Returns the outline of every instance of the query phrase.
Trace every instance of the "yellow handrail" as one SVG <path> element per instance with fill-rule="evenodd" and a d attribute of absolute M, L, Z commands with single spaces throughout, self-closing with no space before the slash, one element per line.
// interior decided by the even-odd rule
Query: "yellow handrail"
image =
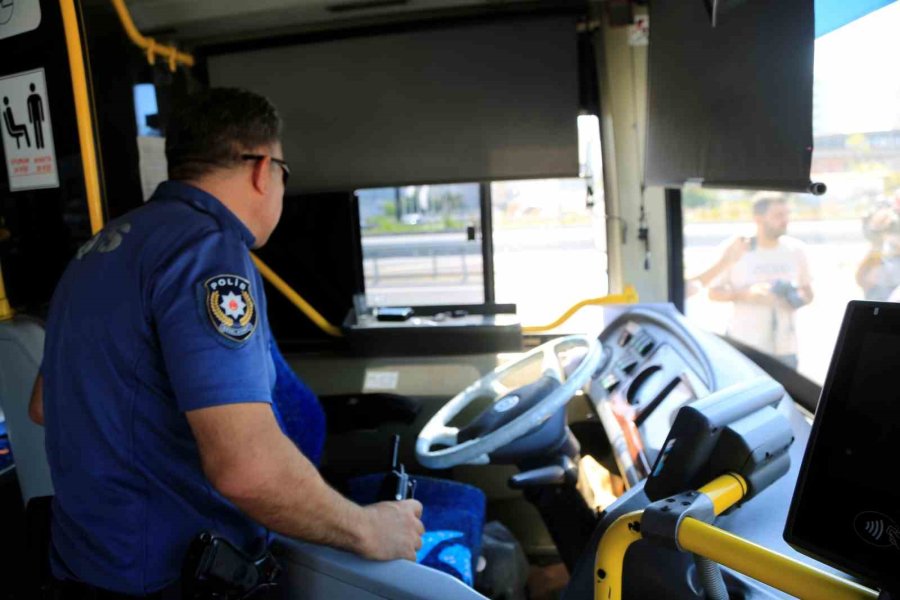
<path fill-rule="evenodd" d="M 104 219 L 101 201 L 99 172 L 95 147 L 94 133 L 86 73 L 82 48 L 78 18 L 73 0 L 60 0 L 74 97 L 77 125 L 89 215 L 92 233 L 97 233 L 103 226 Z"/>
<path fill-rule="evenodd" d="M 698 491 L 710 498 L 713 504 L 714 515 L 718 516 L 739 502 L 748 493 L 748 485 L 745 479 L 740 475 L 736 473 L 728 473 L 717 478 L 699 489 Z"/>
<path fill-rule="evenodd" d="M 4 321 L 12 319 L 15 314 L 7 298 L 5 288 L 2 271 L 2 267 L 0 267 L 0 321 Z"/>
<path fill-rule="evenodd" d="M 596 552 L 594 574 L 596 578 L 594 600 L 621 600 L 624 558 L 629 547 L 635 542 L 643 538 L 640 533 L 643 510 L 628 513 L 616 519 L 603 535 Z"/>
<path fill-rule="evenodd" d="M 251 253 L 251 257 L 263 276 L 290 301 L 305 314 L 325 333 L 334 337 L 342 337 L 343 334 L 340 329 L 330 323 L 266 264 L 255 255 Z"/>
<path fill-rule="evenodd" d="M 835 600 L 849 600 L 876 599 L 879 595 L 872 590 L 855 583 L 778 553 L 693 518 L 685 518 L 678 532 L 678 543 L 686 551 L 698 554 L 799 598 Z"/>
<path fill-rule="evenodd" d="M 877 593 L 869 589 L 755 544 L 693 518 L 685 517 L 677 532 L 677 544 L 685 551 L 703 556 L 776 588 L 799 597 L 833 600 L 869 600 L 877 598 Z M 595 560 L 594 600 L 621 600 L 623 591 L 622 570 L 625 554 L 631 544 L 643 538 L 640 534 L 643 510 L 622 515 L 610 526 L 598 545 Z M 748 487 L 743 477 L 735 473 L 729 473 L 718 478 L 698 490 L 712 499 L 715 516 L 721 514 L 737 503 L 746 495 Z"/>
<path fill-rule="evenodd" d="M 614 294 L 601 297 L 583 300 L 574 305 L 565 312 L 561 317 L 549 324 L 538 326 L 522 326 L 522 332 L 528 334 L 533 334 L 545 332 L 554 329 L 566 321 L 582 308 L 591 305 L 630 304 L 636 303 L 640 300 L 635 287 L 628 285 L 622 294 Z"/>
<path fill-rule="evenodd" d="M 631 512 L 620 517 L 611 525 L 599 543 L 595 557 L 595 600 L 622 600 L 622 569 L 625 553 L 631 544 L 641 539 L 640 530 L 643 510 Z M 747 485 L 743 477 L 735 473 L 730 473 L 719 477 L 698 490 L 708 496 L 713 503 L 714 513 L 719 515 L 739 501 L 746 493 Z"/>
<path fill-rule="evenodd" d="M 111 0 L 118 14 L 124 29 L 129 38 L 137 45 L 147 51 L 148 60 L 152 65 L 155 61 L 155 55 L 160 54 L 168 59 L 170 70 L 175 71 L 178 62 L 191 68 L 195 63 L 194 56 L 179 51 L 172 47 L 159 44 L 152 38 L 143 36 L 134 24 L 124 0 Z M 341 337 L 342 333 L 340 329 L 330 323 L 268 266 L 259 259 L 256 255 L 251 253 L 252 259 L 264 277 L 316 325 L 327 334 L 336 337 Z M 89 196 L 89 207 L 92 202 Z"/>
<path fill-rule="evenodd" d="M 114 6 L 124 29 L 129 38 L 138 46 L 146 51 L 148 61 L 151 65 L 155 64 L 156 55 L 159 55 L 167 59 L 170 70 L 174 72 L 179 63 L 189 67 L 194 66 L 195 60 L 192 55 L 182 52 L 171 46 L 157 43 L 155 39 L 142 35 L 135 25 L 124 0 L 111 0 Z"/>

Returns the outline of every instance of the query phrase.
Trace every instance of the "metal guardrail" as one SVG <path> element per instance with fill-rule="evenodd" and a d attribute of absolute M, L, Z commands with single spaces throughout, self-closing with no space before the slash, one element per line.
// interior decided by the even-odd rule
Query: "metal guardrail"
<path fill-rule="evenodd" d="M 380 280 L 416 276 L 409 273 L 394 275 L 386 275 L 382 266 L 382 261 L 399 259 L 417 259 L 430 260 L 430 277 L 435 278 L 441 275 L 439 259 L 447 257 L 459 257 L 459 271 L 445 271 L 444 275 L 459 274 L 463 283 L 467 282 L 472 265 L 468 265 L 467 256 L 482 256 L 482 241 L 462 239 L 459 234 L 416 234 L 404 236 L 400 235 L 363 237 L 363 261 L 369 261 L 371 268 L 365 270 L 370 284 L 377 284 Z M 526 240 L 521 240 L 495 247 L 495 256 L 506 252 L 560 250 L 586 250 L 595 248 L 593 240 L 583 239 L 542 238 L 540 230 L 535 230 L 535 236 Z M 415 275 L 422 276 L 421 268 Z"/>

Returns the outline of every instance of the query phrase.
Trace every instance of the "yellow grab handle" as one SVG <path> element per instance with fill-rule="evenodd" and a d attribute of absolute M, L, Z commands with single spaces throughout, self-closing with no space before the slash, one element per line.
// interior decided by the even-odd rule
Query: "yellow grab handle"
<path fill-rule="evenodd" d="M 170 70 L 175 71 L 178 63 L 190 67 L 194 66 L 195 60 L 192 55 L 179 51 L 174 47 L 157 43 L 153 38 L 143 36 L 134 24 L 124 0 L 111 0 L 114 6 L 125 32 L 134 44 L 146 51 L 148 62 L 154 65 L 157 54 L 167 59 Z"/>
<path fill-rule="evenodd" d="M 678 543 L 685 550 L 705 557 L 801 599 L 849 600 L 876 599 L 879 595 L 872 590 L 738 537 L 730 533 L 692 518 L 685 518 L 678 531 Z"/>
<path fill-rule="evenodd" d="M 4 321 L 12 319 L 15 314 L 7 298 L 5 288 L 2 272 L 2 267 L 0 267 L 0 321 Z"/>
<path fill-rule="evenodd" d="M 251 257 L 265 279 L 277 289 L 323 331 L 327 334 L 334 337 L 341 337 L 344 335 L 339 328 L 331 324 L 317 311 L 266 264 L 258 258 L 255 254 L 251 253 Z"/>
<path fill-rule="evenodd" d="M 614 294 L 601 297 L 583 300 L 577 303 L 570 308 L 561 316 L 550 324 L 538 326 L 526 326 L 522 327 L 523 333 L 530 334 L 542 333 L 554 329 L 566 321 L 582 308 L 592 305 L 625 304 L 633 304 L 638 302 L 639 298 L 637 292 L 633 286 L 627 286 L 622 294 Z"/>
<path fill-rule="evenodd" d="M 99 172 L 96 152 L 91 108 L 78 18 L 73 0 L 60 0 L 68 56 L 73 89 L 78 133 L 90 221 L 92 233 L 97 233 L 103 227 L 104 219 L 101 200 Z"/>
<path fill-rule="evenodd" d="M 625 554 L 631 544 L 641 539 L 640 529 L 643 510 L 625 514 L 617 519 L 604 534 L 599 544 L 595 559 L 595 591 L 594 596 L 595 600 L 621 600 L 622 594 L 623 567 Z"/>
<path fill-rule="evenodd" d="M 616 520 L 605 533 L 598 546 L 595 558 L 595 588 L 594 596 L 595 600 L 622 600 L 622 571 L 625 553 L 632 543 L 642 538 L 640 532 L 643 510 L 629 513 Z M 720 514 L 741 500 L 747 491 L 747 484 L 743 477 L 735 473 L 728 473 L 717 478 L 697 491 L 705 494 L 712 500 L 715 514 Z"/>

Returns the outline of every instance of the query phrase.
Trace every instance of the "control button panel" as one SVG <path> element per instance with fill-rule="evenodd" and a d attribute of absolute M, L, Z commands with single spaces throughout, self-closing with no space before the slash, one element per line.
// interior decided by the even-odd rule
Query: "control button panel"
<path fill-rule="evenodd" d="M 608 373 L 601 381 L 601 385 L 605 388 L 607 392 L 612 392 L 619 385 L 621 381 L 615 373 Z"/>

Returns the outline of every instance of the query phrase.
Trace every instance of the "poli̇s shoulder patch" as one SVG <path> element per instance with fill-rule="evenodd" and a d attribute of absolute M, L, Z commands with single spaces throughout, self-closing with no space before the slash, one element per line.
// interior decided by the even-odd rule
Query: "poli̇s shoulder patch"
<path fill-rule="evenodd" d="M 223 274 L 207 279 L 203 285 L 206 312 L 213 326 L 218 333 L 228 340 L 239 343 L 246 341 L 255 332 L 258 321 L 256 305 L 251 293 L 250 282 L 242 277 L 230 274 Z"/>

